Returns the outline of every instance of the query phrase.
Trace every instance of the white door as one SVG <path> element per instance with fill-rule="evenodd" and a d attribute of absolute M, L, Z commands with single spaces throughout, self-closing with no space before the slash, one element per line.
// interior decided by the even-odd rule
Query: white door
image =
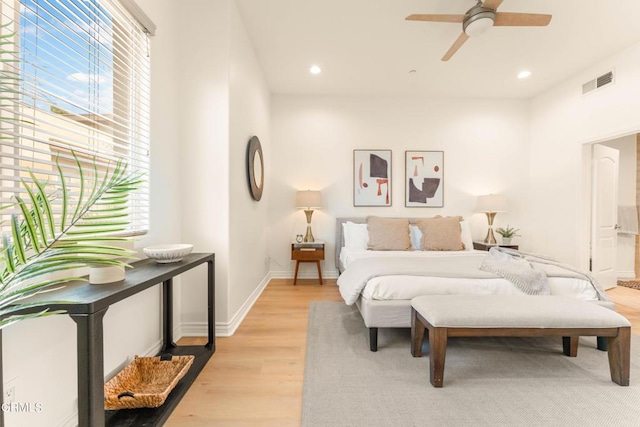
<path fill-rule="evenodd" d="M 592 222 L 591 243 L 592 273 L 605 289 L 616 286 L 617 280 L 617 218 L 618 196 L 618 174 L 619 150 L 594 143 L 592 161 Z"/>

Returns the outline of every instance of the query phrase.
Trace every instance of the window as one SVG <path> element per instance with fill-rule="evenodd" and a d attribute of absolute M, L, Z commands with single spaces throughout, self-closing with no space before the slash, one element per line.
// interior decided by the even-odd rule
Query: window
<path fill-rule="evenodd" d="M 5 46 L 3 71 L 18 78 L 2 89 L 0 105 L 0 123 L 2 130 L 0 141 L 0 204 L 10 203 L 12 195 L 19 191 L 19 181 L 31 171 L 51 185 L 57 185 L 57 161 L 69 178 L 68 187 L 78 186 L 78 175 L 72 150 L 84 168 L 95 159 L 100 173 L 121 158 L 127 162 L 130 169 L 145 173 L 148 179 L 149 163 L 149 83 L 150 73 L 148 32 L 130 12 L 135 4 L 129 0 L 1 0 L 1 21 L 5 24 L 4 33 L 13 33 L 14 46 Z M 132 194 L 130 202 L 130 235 L 147 232 L 149 224 L 148 184 L 144 184 L 141 189 Z"/>

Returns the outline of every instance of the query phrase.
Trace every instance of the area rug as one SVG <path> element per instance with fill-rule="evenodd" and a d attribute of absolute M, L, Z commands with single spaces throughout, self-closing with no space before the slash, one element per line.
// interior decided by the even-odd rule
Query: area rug
<path fill-rule="evenodd" d="M 640 419 L 640 337 L 632 336 L 631 386 L 623 387 L 611 382 L 607 354 L 596 349 L 594 337 L 581 338 L 577 358 L 563 356 L 560 339 L 534 338 L 451 338 L 448 344 L 443 388 L 435 389 L 429 382 L 429 357 L 413 358 L 410 354 L 410 331 L 406 329 L 381 329 L 379 333 L 379 351 L 369 352 L 368 334 L 357 308 L 334 302 L 313 302 L 310 307 L 304 382 L 302 426 L 596 426 L 639 426 Z"/>
<path fill-rule="evenodd" d="M 618 281 L 616 285 L 626 287 L 638 290 L 640 290 L 640 280 L 630 280 L 626 281 Z"/>

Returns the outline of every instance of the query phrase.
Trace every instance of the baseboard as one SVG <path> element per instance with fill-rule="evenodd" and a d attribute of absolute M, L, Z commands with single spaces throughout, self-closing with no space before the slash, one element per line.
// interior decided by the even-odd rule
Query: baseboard
<path fill-rule="evenodd" d="M 266 275 L 258 286 L 242 306 L 228 322 L 215 322 L 215 336 L 228 337 L 233 335 L 272 278 L 279 279 L 293 279 L 294 271 L 271 271 Z M 174 337 L 198 337 L 207 336 L 207 322 L 183 322 L 174 328 Z M 316 270 L 304 273 L 298 273 L 298 279 L 318 279 Z M 337 279 L 338 275 L 338 271 L 330 271 L 328 272 L 323 272 L 323 278 L 330 279 Z"/>
<path fill-rule="evenodd" d="M 632 280 L 635 279 L 635 271 L 619 271 L 618 273 L 617 280 L 620 281 Z"/>
<path fill-rule="evenodd" d="M 294 271 L 272 271 L 270 274 L 271 278 L 280 279 L 294 279 Z M 298 274 L 298 279 L 318 279 L 317 271 L 313 270 L 313 271 L 301 273 L 300 271 Z M 323 279 L 338 279 L 338 272 L 333 270 L 329 271 L 322 271 Z"/>
<path fill-rule="evenodd" d="M 228 337 L 233 335 L 257 300 L 268 284 L 272 276 L 268 272 L 258 286 L 250 296 L 235 314 L 229 322 L 215 322 L 215 336 Z M 207 336 L 207 322 L 183 322 L 180 326 L 181 336 L 192 337 Z"/>

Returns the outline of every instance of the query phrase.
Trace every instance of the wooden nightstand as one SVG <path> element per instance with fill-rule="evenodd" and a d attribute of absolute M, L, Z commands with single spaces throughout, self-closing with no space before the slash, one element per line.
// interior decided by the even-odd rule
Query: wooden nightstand
<path fill-rule="evenodd" d="M 494 244 L 490 244 L 482 242 L 478 242 L 474 241 L 473 244 L 473 248 L 476 250 L 484 250 L 488 251 L 492 247 L 500 247 L 518 250 L 520 246 L 516 245 L 512 245 Z"/>
<path fill-rule="evenodd" d="M 324 242 L 317 241 L 310 243 L 291 243 L 291 259 L 296 261 L 294 280 L 293 285 L 295 286 L 297 282 L 297 278 L 300 262 L 316 262 L 320 284 L 323 285 L 320 261 L 324 260 Z"/>

